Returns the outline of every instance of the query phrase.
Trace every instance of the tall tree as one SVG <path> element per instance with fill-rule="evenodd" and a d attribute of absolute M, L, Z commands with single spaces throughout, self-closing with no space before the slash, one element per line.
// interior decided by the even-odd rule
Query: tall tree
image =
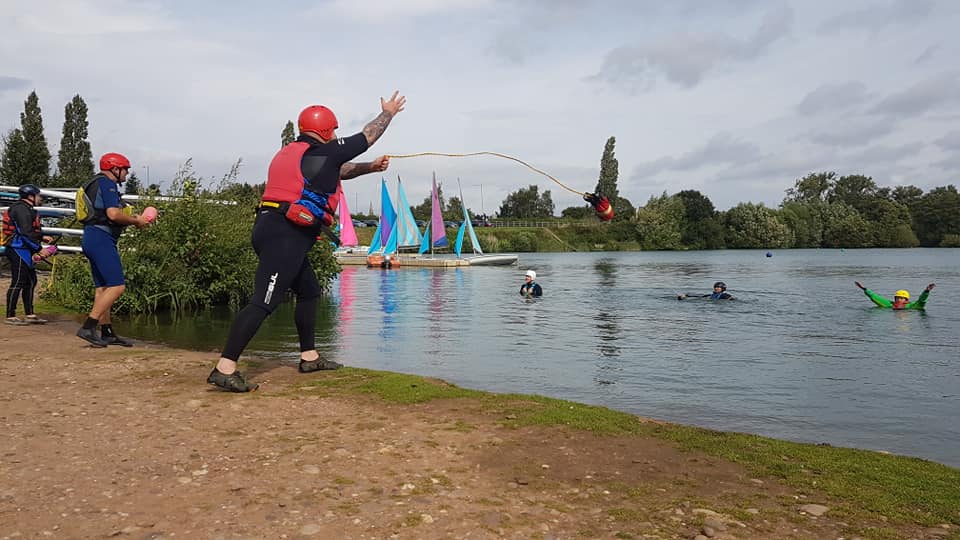
<path fill-rule="evenodd" d="M 612 135 L 606 142 L 601 159 L 600 172 L 595 192 L 607 197 L 613 206 L 615 214 L 614 221 L 621 221 L 633 219 L 636 213 L 635 209 L 630 201 L 619 196 L 618 183 L 618 161 L 615 156 L 615 149 L 616 139 Z"/>
<path fill-rule="evenodd" d="M 836 180 L 837 176 L 835 172 L 820 172 L 818 173 L 811 173 L 795 182 L 795 186 L 786 190 L 786 197 L 783 203 L 794 202 L 821 202 L 825 201 Z"/>
<path fill-rule="evenodd" d="M 790 230 L 778 217 L 775 211 L 767 208 L 763 204 L 741 203 L 725 213 L 727 246 L 733 248 L 774 248 L 785 247 L 791 244 Z"/>
<path fill-rule="evenodd" d="M 284 146 L 288 144 L 293 142 L 295 139 L 294 125 L 292 121 L 288 121 L 285 126 L 282 132 L 281 137 L 281 146 Z"/>
<path fill-rule="evenodd" d="M 51 155 L 43 131 L 42 117 L 37 95 L 34 90 L 29 95 L 24 104 L 24 112 L 20 114 L 22 135 L 25 143 L 23 149 L 23 159 L 24 175 L 17 184 L 31 183 L 40 186 L 48 185 Z"/>
<path fill-rule="evenodd" d="M 15 128 L 3 136 L 3 152 L 0 158 L 0 179 L 4 185 L 21 185 L 28 172 L 25 160 L 25 141 L 21 129 Z"/>
<path fill-rule="evenodd" d="M 554 206 L 550 190 L 546 190 L 540 195 L 538 186 L 531 185 L 528 187 L 509 194 L 500 207 L 499 212 L 499 217 L 522 218 L 544 218 L 553 216 Z"/>
<path fill-rule="evenodd" d="M 595 192 L 607 197 L 611 201 L 616 201 L 619 195 L 617 186 L 618 174 L 618 161 L 615 156 L 615 137 L 611 136 L 606 142 L 602 156 L 599 177 Z"/>
<path fill-rule="evenodd" d="M 77 187 L 94 175 L 94 167 L 90 145 L 88 141 L 88 122 L 87 118 L 88 108 L 80 95 L 76 95 L 65 105 L 65 115 L 57 167 L 57 173 L 50 184 L 55 187 Z M 128 181 L 127 190 L 133 182 Z"/>
<path fill-rule="evenodd" d="M 682 227 L 682 243 L 689 248 L 698 249 L 716 249 L 724 246 L 724 231 L 714 206 L 708 197 L 696 190 L 684 190 L 675 195 L 681 200 L 685 209 Z"/>
<path fill-rule="evenodd" d="M 944 241 L 946 236 L 960 234 L 960 194 L 953 184 L 943 187 L 938 187 L 926 193 L 916 205 L 916 210 L 913 217 L 920 243 L 924 246 L 940 246 Z"/>
<path fill-rule="evenodd" d="M 142 185 L 135 171 L 131 171 L 127 179 L 124 183 L 124 194 L 138 195 L 142 189 Z"/>

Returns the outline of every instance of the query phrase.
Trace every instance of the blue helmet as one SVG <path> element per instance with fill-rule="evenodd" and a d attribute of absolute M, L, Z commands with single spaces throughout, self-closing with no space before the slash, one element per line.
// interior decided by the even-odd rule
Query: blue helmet
<path fill-rule="evenodd" d="M 19 197 L 22 199 L 26 199 L 27 197 L 40 194 L 40 188 L 35 185 L 31 184 L 24 184 L 19 187 L 18 190 Z"/>

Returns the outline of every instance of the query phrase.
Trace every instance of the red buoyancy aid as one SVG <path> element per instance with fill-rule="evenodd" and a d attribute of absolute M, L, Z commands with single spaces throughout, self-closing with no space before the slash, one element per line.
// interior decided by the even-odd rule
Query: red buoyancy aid
<path fill-rule="evenodd" d="M 294 202 L 301 199 L 304 186 L 304 179 L 301 168 L 302 157 L 309 147 L 309 143 L 301 142 L 293 142 L 283 147 L 274 157 L 268 169 L 268 176 L 262 200 L 278 202 Z"/>
<path fill-rule="evenodd" d="M 10 215 L 10 209 L 17 204 L 27 204 L 32 210 L 33 206 L 21 200 L 12 204 L 3 212 L 2 219 L 2 231 L 0 231 L 0 240 L 2 240 L 2 245 L 14 247 L 23 247 L 25 237 L 18 242 L 14 243 L 16 236 L 22 231 L 18 231 L 16 224 Z M 33 230 L 41 230 L 41 225 L 40 218 L 38 213 L 34 212 L 34 219 L 32 224 Z"/>

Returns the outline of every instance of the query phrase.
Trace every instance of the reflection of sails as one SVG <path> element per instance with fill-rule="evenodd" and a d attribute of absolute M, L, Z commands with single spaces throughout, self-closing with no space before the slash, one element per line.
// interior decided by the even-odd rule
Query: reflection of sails
<path fill-rule="evenodd" d="M 398 308 L 397 291 L 397 280 L 400 272 L 385 270 L 380 273 L 380 297 L 381 309 L 383 313 L 383 324 L 380 333 L 381 338 L 389 339 L 394 336 L 396 328 L 396 321 L 394 315 Z"/>
<path fill-rule="evenodd" d="M 348 337 L 352 331 L 353 309 L 353 304 L 355 300 L 355 294 L 354 275 L 359 269 L 359 267 L 353 266 L 345 266 L 340 273 L 339 278 L 339 294 L 340 298 L 339 315 L 339 333 L 341 337 Z"/>
<path fill-rule="evenodd" d="M 431 337 L 439 338 L 443 338 L 443 314 L 445 303 L 443 291 L 443 275 L 439 269 L 425 269 L 430 275 L 429 298 L 430 326 L 429 328 Z"/>

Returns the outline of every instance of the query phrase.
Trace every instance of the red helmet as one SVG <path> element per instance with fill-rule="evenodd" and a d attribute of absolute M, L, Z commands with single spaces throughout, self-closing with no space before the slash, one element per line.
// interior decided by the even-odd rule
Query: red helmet
<path fill-rule="evenodd" d="M 330 109 L 321 105 L 312 105 L 305 108 L 300 114 L 298 118 L 298 128 L 301 133 L 307 132 L 311 132 L 315 133 L 325 140 L 333 139 L 333 131 L 338 128 L 338 122 L 336 117 Z"/>
<path fill-rule="evenodd" d="M 100 159 L 100 171 L 108 171 L 114 168 L 130 168 L 130 161 L 122 154 L 110 152 L 103 155 Z"/>

